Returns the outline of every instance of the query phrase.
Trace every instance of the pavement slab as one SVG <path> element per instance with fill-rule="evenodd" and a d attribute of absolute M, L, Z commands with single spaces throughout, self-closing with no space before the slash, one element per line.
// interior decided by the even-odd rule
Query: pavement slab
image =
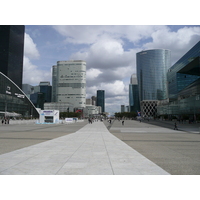
<path fill-rule="evenodd" d="M 142 155 L 122 141 L 110 133 L 103 122 L 98 121 L 91 124 L 87 124 L 76 132 L 30 146 L 6 153 L 0 155 L 0 174 L 3 175 L 169 175 L 169 173 Z"/>

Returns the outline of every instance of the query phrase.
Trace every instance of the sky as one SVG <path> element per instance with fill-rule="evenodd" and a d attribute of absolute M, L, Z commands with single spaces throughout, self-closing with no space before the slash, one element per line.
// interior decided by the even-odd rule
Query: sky
<path fill-rule="evenodd" d="M 96 96 L 96 90 L 105 90 L 105 111 L 111 113 L 120 112 L 121 105 L 129 106 L 128 93 L 131 74 L 136 73 L 136 53 L 144 50 L 162 48 L 171 50 L 171 66 L 177 61 L 191 48 L 200 40 L 200 25 L 173 25 L 169 26 L 165 25 L 25 25 L 24 67 L 23 68 L 23 83 L 34 85 L 39 85 L 40 81 L 52 81 L 52 73 L 51 75 L 52 66 L 57 64 L 57 61 L 70 60 L 83 60 L 87 62 L 86 83 L 86 90 L 87 98 L 91 98 L 91 96 Z"/>

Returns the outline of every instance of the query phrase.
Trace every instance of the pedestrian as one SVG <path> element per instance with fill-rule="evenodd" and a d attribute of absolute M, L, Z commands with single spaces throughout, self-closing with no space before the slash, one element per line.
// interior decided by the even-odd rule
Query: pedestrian
<path fill-rule="evenodd" d="M 2 126 L 4 123 L 4 119 L 2 117 Z"/>
<path fill-rule="evenodd" d="M 124 125 L 124 121 L 122 121 L 122 125 Z"/>
<path fill-rule="evenodd" d="M 175 122 L 174 126 L 174 130 L 178 130 L 176 122 Z"/>

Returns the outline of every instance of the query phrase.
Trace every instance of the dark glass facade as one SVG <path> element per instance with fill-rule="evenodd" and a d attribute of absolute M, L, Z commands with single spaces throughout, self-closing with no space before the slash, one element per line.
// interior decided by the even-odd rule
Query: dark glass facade
<path fill-rule="evenodd" d="M 40 116 L 39 115 L 35 107 L 32 103 L 27 97 L 23 91 L 11 80 L 2 73 L 0 71 L 0 112 L 3 113 L 9 112 L 13 113 L 14 112 L 20 114 L 25 117 L 33 117 L 37 118 Z"/>
<path fill-rule="evenodd" d="M 38 93 L 31 94 L 30 97 L 31 102 L 35 105 L 34 106 L 43 110 L 44 108 L 45 98 L 45 94 L 40 92 L 36 92 Z"/>
<path fill-rule="evenodd" d="M 151 50 L 148 50 L 140 52 L 136 54 L 137 75 L 139 90 L 139 99 L 140 101 L 147 100 L 159 100 L 166 99 L 167 97 L 167 70 L 169 69 L 171 62 L 171 53 L 169 50 L 161 49 L 155 49 Z"/>
<path fill-rule="evenodd" d="M 52 90 L 52 86 L 40 86 L 40 92 L 43 93 L 44 93 L 44 101 L 47 102 L 51 102 Z"/>
<path fill-rule="evenodd" d="M 105 91 L 103 90 L 97 90 L 97 106 L 101 106 L 102 110 L 102 112 L 105 112 Z"/>
<path fill-rule="evenodd" d="M 191 120 L 197 121 L 197 116 L 200 116 L 200 40 L 195 46 L 191 48 L 188 52 L 175 63 L 168 71 L 167 76 L 168 80 L 169 102 L 160 102 L 157 108 L 159 115 L 168 115 L 170 119 L 170 117 L 175 116 L 179 118 L 179 119 L 183 119 L 184 115 L 189 115 Z"/>
<path fill-rule="evenodd" d="M 191 84 L 195 81 L 200 77 L 199 59 L 200 55 L 200 41 L 193 47 L 181 58 L 169 69 L 167 75 L 168 83 L 169 99 L 173 101 L 174 99 L 175 101 L 178 97 L 178 93 L 185 88 Z"/>
<path fill-rule="evenodd" d="M 13 81 L 14 83 L 18 85 L 18 87 L 22 88 L 23 65 L 24 42 L 24 34 L 25 26 L 23 25 L 0 25 L 0 71 Z"/>
<path fill-rule="evenodd" d="M 138 85 L 129 84 L 129 102 L 130 112 L 135 112 L 140 111 L 139 95 Z"/>

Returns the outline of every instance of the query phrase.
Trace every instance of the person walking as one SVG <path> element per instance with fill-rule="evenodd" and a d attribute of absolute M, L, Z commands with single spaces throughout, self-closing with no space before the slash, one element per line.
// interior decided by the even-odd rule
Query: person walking
<path fill-rule="evenodd" d="M 124 125 L 124 121 L 122 121 L 122 125 Z"/>
<path fill-rule="evenodd" d="M 174 130 L 178 130 L 176 122 L 175 122 L 174 126 Z"/>

